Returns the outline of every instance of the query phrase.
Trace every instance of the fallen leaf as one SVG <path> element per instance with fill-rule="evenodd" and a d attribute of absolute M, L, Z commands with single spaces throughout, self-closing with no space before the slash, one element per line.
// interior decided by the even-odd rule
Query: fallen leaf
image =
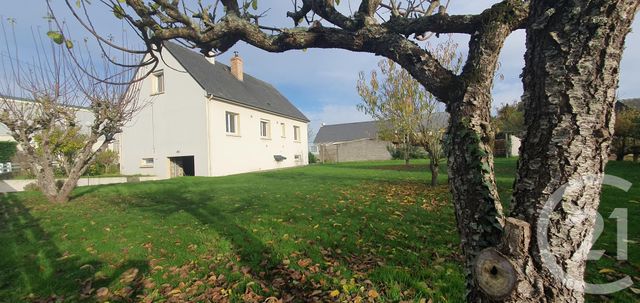
<path fill-rule="evenodd" d="M 599 273 L 604 274 L 612 273 L 616 273 L 616 271 L 612 269 L 608 268 L 604 268 L 600 270 L 599 269 Z"/>
<path fill-rule="evenodd" d="M 373 290 L 369 290 L 367 294 L 369 298 L 374 299 L 378 298 L 379 296 L 378 292 L 377 291 L 372 289 Z"/>
<path fill-rule="evenodd" d="M 297 263 L 300 267 L 305 268 L 310 264 L 311 264 L 312 260 L 309 258 L 305 258 L 307 259 L 302 259 L 297 262 Z"/>
<path fill-rule="evenodd" d="M 105 287 L 100 287 L 96 292 L 96 297 L 100 298 L 98 299 L 103 299 L 107 297 L 109 294 L 109 289 Z"/>

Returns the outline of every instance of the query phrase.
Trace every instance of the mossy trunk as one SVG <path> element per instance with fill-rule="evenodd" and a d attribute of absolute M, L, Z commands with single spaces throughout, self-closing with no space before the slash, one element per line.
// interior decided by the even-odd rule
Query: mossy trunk
<path fill-rule="evenodd" d="M 493 154 L 490 143 L 493 132 L 491 128 L 491 93 L 499 52 L 506 38 L 511 31 L 507 24 L 493 24 L 472 35 L 469 46 L 470 56 L 462 72 L 467 75 L 466 83 L 468 84 L 460 100 L 449 100 L 447 110 L 450 115 L 448 130 L 448 170 L 449 182 L 454 202 L 457 224 L 461 239 L 461 245 L 465 260 L 465 273 L 467 284 L 467 302 L 482 302 L 486 297 L 476 285 L 473 267 L 474 262 L 481 250 L 499 244 L 502 228 L 502 206 L 499 199 L 494 175 Z"/>
<path fill-rule="evenodd" d="M 640 2 L 623 0 L 571 1 L 546 1 L 532 1 L 527 36 L 526 66 L 524 72 L 524 97 L 526 133 L 522 144 L 510 215 L 507 219 L 500 243 L 483 251 L 476 262 L 477 283 L 489 299 L 504 302 L 584 302 L 584 292 L 588 289 L 583 280 L 588 251 L 592 238 L 603 176 L 613 135 L 614 113 L 620 61 L 625 39 Z"/>

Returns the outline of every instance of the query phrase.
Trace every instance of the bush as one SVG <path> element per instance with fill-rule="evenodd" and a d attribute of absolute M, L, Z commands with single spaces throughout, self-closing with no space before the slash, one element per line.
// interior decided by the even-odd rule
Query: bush
<path fill-rule="evenodd" d="M 309 165 L 310 164 L 317 163 L 318 161 L 317 157 L 311 152 L 308 152 Z"/>
<path fill-rule="evenodd" d="M 96 159 L 94 163 L 87 169 L 86 175 L 91 175 L 91 176 L 107 174 L 115 174 L 119 173 L 119 168 L 118 164 L 119 156 L 116 151 L 108 150 L 104 150 L 96 155 Z"/>
<path fill-rule="evenodd" d="M 24 187 L 24 191 L 40 191 L 40 189 L 36 182 L 31 182 L 33 183 L 30 183 L 25 186 Z"/>
<path fill-rule="evenodd" d="M 3 141 L 5 142 L 0 142 L 0 162 L 3 163 L 10 162 L 13 156 L 14 157 L 15 155 L 17 150 L 16 145 L 17 147 L 17 143 L 15 142 Z"/>
<path fill-rule="evenodd" d="M 400 145 L 389 145 L 387 148 L 389 152 L 394 160 L 404 160 L 405 149 L 403 145 L 399 144 Z M 410 146 L 409 153 L 409 159 L 424 159 L 428 156 L 424 149 L 420 147 L 416 146 Z"/>

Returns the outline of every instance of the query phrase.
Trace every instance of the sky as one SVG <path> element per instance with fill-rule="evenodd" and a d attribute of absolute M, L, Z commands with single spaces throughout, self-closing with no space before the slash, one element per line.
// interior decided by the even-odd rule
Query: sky
<path fill-rule="evenodd" d="M 240 42 L 228 52 L 218 57 L 218 61 L 227 64 L 234 51 L 238 51 L 244 62 L 245 72 L 272 84 L 307 116 L 311 120 L 310 127 L 313 132 L 317 132 L 322 123 L 331 124 L 363 121 L 372 119 L 357 110 L 356 105 L 361 102 L 356 87 L 359 71 L 368 72 L 376 68 L 377 62 L 383 58 L 365 53 L 354 53 L 342 50 L 310 49 L 306 51 L 292 51 L 276 54 L 266 52 Z M 522 93 L 522 85 L 520 77 L 524 63 L 525 33 L 522 29 L 511 34 L 505 43 L 500 55 L 500 73 L 504 79 L 496 79 L 493 91 L 494 102 L 493 107 L 519 99 Z M 4 19 L 11 17 L 16 19 L 17 46 L 27 51 L 32 43 L 32 31 L 46 33 L 47 23 L 42 17 L 46 15 L 47 9 L 44 0 L 24 0 L 4 3 L 0 15 Z M 626 49 L 623 56 L 618 94 L 621 99 L 640 97 L 640 16 L 635 21 L 627 38 Z M 279 26 L 292 26 L 291 20 L 284 17 L 287 11 L 292 9 L 291 1 L 261 0 L 259 4 L 261 9 L 269 7 L 266 17 L 262 19 L 261 24 Z M 113 14 L 99 5 L 95 5 L 91 20 L 103 31 L 117 35 L 122 28 L 122 24 L 114 18 Z M 494 0 L 482 0 L 470 1 L 452 0 L 448 14 L 474 14 L 482 11 L 498 1 Z M 459 43 L 459 52 L 467 53 L 468 35 L 454 35 L 453 39 Z M 359 0 L 342 1 L 340 8 L 343 12 L 349 12 L 349 3 L 353 7 L 357 7 Z M 61 5 L 62 0 L 54 0 L 58 16 L 64 18 L 66 11 Z M 73 21 L 67 14 L 67 20 Z M 69 22 L 72 27 L 77 27 Z"/>

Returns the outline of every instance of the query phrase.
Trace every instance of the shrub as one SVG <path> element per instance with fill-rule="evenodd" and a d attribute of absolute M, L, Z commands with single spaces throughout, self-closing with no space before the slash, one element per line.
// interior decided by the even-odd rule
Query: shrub
<path fill-rule="evenodd" d="M 36 182 L 31 182 L 33 183 L 30 183 L 25 186 L 24 187 L 24 191 L 40 191 L 40 189 Z"/>
<path fill-rule="evenodd" d="M 317 163 L 318 159 L 317 158 L 313 153 L 309 152 L 308 153 L 309 164 Z"/>
<path fill-rule="evenodd" d="M 17 148 L 16 149 L 17 143 L 15 142 L 3 141 L 5 142 L 0 142 L 0 162 L 3 163 L 10 162 L 13 156 L 14 157 L 15 156 Z"/>
<path fill-rule="evenodd" d="M 387 149 L 391 155 L 393 160 L 400 160 L 404 159 L 405 150 L 403 145 L 399 144 L 400 145 L 388 145 Z M 409 153 L 409 159 L 422 159 L 427 158 L 427 155 L 423 148 L 416 146 L 410 146 Z"/>
<path fill-rule="evenodd" d="M 116 174 L 119 173 L 119 169 L 118 165 L 119 157 L 118 152 L 110 150 L 105 150 L 97 154 L 95 162 L 90 166 L 85 174 L 88 175 Z"/>

